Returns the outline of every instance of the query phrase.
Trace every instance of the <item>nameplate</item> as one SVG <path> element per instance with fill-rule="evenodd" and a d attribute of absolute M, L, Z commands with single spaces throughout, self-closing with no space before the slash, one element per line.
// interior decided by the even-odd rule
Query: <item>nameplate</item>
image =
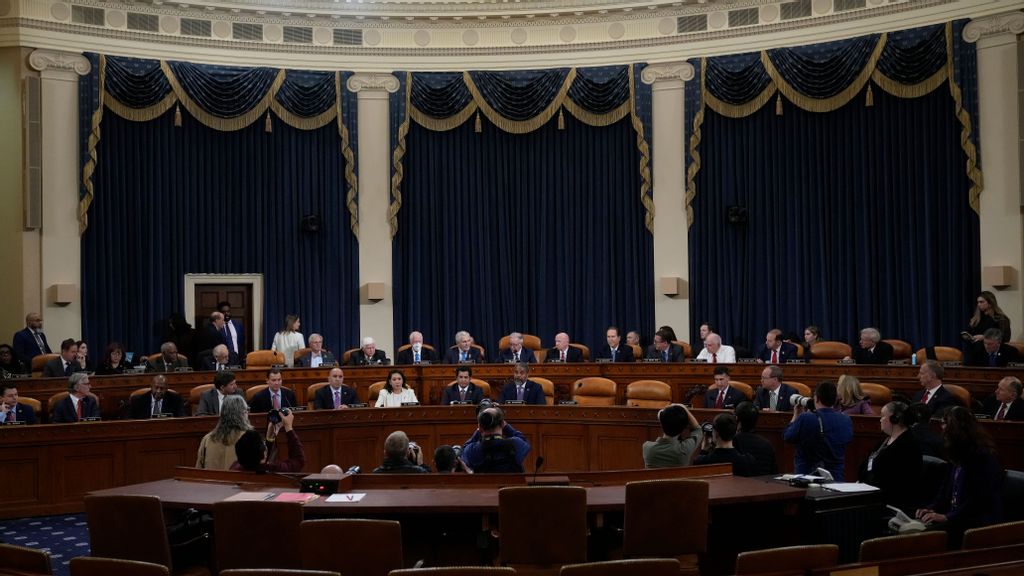
<path fill-rule="evenodd" d="M 402 401 L 401 406 L 405 407 L 410 406 L 418 406 L 421 404 L 418 402 L 403 402 Z"/>
<path fill-rule="evenodd" d="M 525 401 L 521 400 L 508 400 L 503 402 L 503 404 L 510 405 L 521 405 L 525 404 Z"/>
<path fill-rule="evenodd" d="M 838 360 L 837 364 L 849 365 L 856 364 L 855 359 L 854 361 L 851 357 L 850 359 L 842 359 Z"/>
<path fill-rule="evenodd" d="M 559 400 L 559 405 L 578 405 L 578 402 L 574 400 L 561 400 L 560 402 Z"/>
<path fill-rule="evenodd" d="M 174 372 L 191 372 L 193 371 L 192 367 L 177 367 Z"/>
<path fill-rule="evenodd" d="M 420 365 L 430 365 L 431 363 L 431 361 L 427 360 L 421 360 L 421 361 L 417 363 Z"/>
<path fill-rule="evenodd" d="M 1024 367 L 1024 362 L 1011 362 L 1007 364 L 1007 367 Z"/>
<path fill-rule="evenodd" d="M 132 368 L 133 373 L 143 373 L 145 372 L 147 367 L 144 365 L 140 365 Z"/>
<path fill-rule="evenodd" d="M 226 366 L 226 370 L 234 371 L 242 369 L 241 365 L 228 365 Z"/>
<path fill-rule="evenodd" d="M 960 361 L 948 361 L 940 363 L 944 367 L 957 367 L 962 366 L 962 362 Z"/>
<path fill-rule="evenodd" d="M 5 421 L 4 424 L 6 425 L 15 426 L 20 425 L 24 425 L 27 423 L 26 422 L 19 420 L 15 421 Z"/>
<path fill-rule="evenodd" d="M 271 366 L 271 368 L 276 369 L 283 369 L 287 368 L 286 364 L 285 364 L 276 363 Z"/>
<path fill-rule="evenodd" d="M 31 377 L 31 374 L 20 374 L 8 373 L 5 378 L 12 379 L 27 379 Z"/>
<path fill-rule="evenodd" d="M 693 362 L 698 363 L 706 363 L 708 362 L 707 359 L 706 359 L 697 358 L 693 360 Z"/>
<path fill-rule="evenodd" d="M 548 358 L 546 359 L 546 363 L 564 363 L 559 357 L 556 357 L 552 358 Z"/>
<path fill-rule="evenodd" d="M 169 413 L 158 413 L 156 414 L 152 414 L 151 418 L 157 419 L 158 418 L 166 418 L 173 417 L 173 414 Z"/>
<path fill-rule="evenodd" d="M 755 358 L 738 358 L 735 363 L 741 364 L 745 364 L 756 363 L 757 359 Z"/>
<path fill-rule="evenodd" d="M 807 360 L 803 359 L 791 359 L 786 361 L 788 362 L 786 363 L 793 364 L 807 364 Z"/>
<path fill-rule="evenodd" d="M 467 360 L 462 360 L 458 363 L 463 364 L 475 364 L 476 362 L 475 360 L 471 359 L 465 359 Z"/>
<path fill-rule="evenodd" d="M 663 361 L 662 359 L 658 358 L 644 358 L 643 361 L 647 363 L 662 363 Z"/>
<path fill-rule="evenodd" d="M 338 366 L 336 362 L 330 361 L 332 362 L 321 362 L 320 367 L 333 367 Z"/>
<path fill-rule="evenodd" d="M 293 412 L 301 412 L 307 410 L 307 406 L 302 405 L 304 406 L 297 406 L 289 407 L 289 409 Z"/>
<path fill-rule="evenodd" d="M 346 405 L 350 408 L 364 408 L 368 407 L 368 404 L 364 403 L 354 403 Z"/>
<path fill-rule="evenodd" d="M 988 414 L 982 413 L 975 413 L 975 418 L 979 420 L 987 420 L 992 419 L 992 416 Z"/>
<path fill-rule="evenodd" d="M 469 401 L 460 401 L 456 400 L 450 402 L 449 405 L 464 405 L 473 404 Z"/>
<path fill-rule="evenodd" d="M 81 419 L 82 422 L 89 422 L 100 421 L 101 417 L 97 416 L 94 416 L 90 417 L 86 417 Z"/>
<path fill-rule="evenodd" d="M 905 365 L 909 364 L 909 360 L 903 359 L 901 360 L 890 360 L 888 361 L 888 365 Z"/>
<path fill-rule="evenodd" d="M 594 361 L 597 363 L 608 363 L 612 362 L 611 358 L 599 358 Z"/>

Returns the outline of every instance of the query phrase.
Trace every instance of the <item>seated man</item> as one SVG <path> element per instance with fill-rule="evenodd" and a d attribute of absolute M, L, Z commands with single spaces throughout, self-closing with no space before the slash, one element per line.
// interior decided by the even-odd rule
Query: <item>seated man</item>
<path fill-rule="evenodd" d="M 714 383 L 706 394 L 704 408 L 727 409 L 732 409 L 740 403 L 746 400 L 745 394 L 740 390 L 730 386 L 730 372 L 728 366 L 717 366 L 713 372 Z"/>
<path fill-rule="evenodd" d="M 477 417 L 478 428 L 463 447 L 462 458 L 468 468 L 477 473 L 525 472 L 523 462 L 532 447 L 524 436 L 505 421 L 503 412 L 498 406 L 482 407 Z"/>
<path fill-rule="evenodd" d="M 342 368 L 337 367 L 330 369 L 329 378 L 329 385 L 321 388 L 316 391 L 314 398 L 314 409 L 318 410 L 333 409 L 347 409 L 350 404 L 356 404 L 360 403 L 355 390 L 349 387 L 344 385 L 344 374 Z"/>
<path fill-rule="evenodd" d="M 308 345 L 311 351 L 297 359 L 295 366 L 299 367 L 318 368 L 324 365 L 334 365 L 338 363 L 332 353 L 323 348 L 323 338 L 320 334 L 314 333 L 309 336 Z"/>
<path fill-rule="evenodd" d="M 761 374 L 761 384 L 755 395 L 755 404 L 759 410 L 788 411 L 792 409 L 791 400 L 792 395 L 799 393 L 795 389 L 782 382 L 783 374 L 781 366 L 777 365 L 771 365 L 764 368 Z"/>
<path fill-rule="evenodd" d="M 27 424 L 37 424 L 37 418 L 34 409 L 30 406 L 19 402 L 18 390 L 11 382 L 2 382 L 0 385 L 0 424 L 14 424 L 18 423 Z"/>
<path fill-rule="evenodd" d="M 497 361 L 503 363 L 514 363 L 519 362 L 536 363 L 536 358 L 532 349 L 523 347 L 523 335 L 518 332 L 511 332 L 508 338 L 510 347 L 500 350 Z"/>
<path fill-rule="evenodd" d="M 445 363 L 451 364 L 466 363 L 479 363 L 486 362 L 479 348 L 473 347 L 473 337 L 466 331 L 458 331 L 455 336 L 455 347 L 448 350 L 445 357 Z"/>
<path fill-rule="evenodd" d="M 555 336 L 555 346 L 547 351 L 546 362 L 583 362 L 584 358 L 581 350 L 570 345 L 570 339 L 567 333 L 562 332 Z"/>
<path fill-rule="evenodd" d="M 177 348 L 175 342 L 166 342 L 162 344 L 160 350 L 162 356 L 154 362 L 146 364 L 146 372 L 174 372 L 181 368 L 187 368 L 188 366 L 184 358 L 179 357 Z"/>
<path fill-rule="evenodd" d="M 783 335 L 781 330 L 777 329 L 772 329 L 767 333 L 765 341 L 765 347 L 758 353 L 757 360 L 760 363 L 765 363 L 780 364 L 797 359 L 798 352 L 796 346 L 792 343 L 783 341 Z"/>
<path fill-rule="evenodd" d="M 449 405 L 453 402 L 479 404 L 483 398 L 483 389 L 473 383 L 471 379 L 472 371 L 471 367 L 465 365 L 461 365 L 456 368 L 456 382 L 449 386 L 445 387 L 442 398 L 442 405 Z"/>
<path fill-rule="evenodd" d="M 893 359 L 894 350 L 890 344 L 881 341 L 881 335 L 877 328 L 869 327 L 860 331 L 859 345 L 853 352 L 852 359 L 858 364 L 886 364 Z"/>
<path fill-rule="evenodd" d="M 88 374 L 84 372 L 75 372 L 69 377 L 68 384 L 69 395 L 56 404 L 51 411 L 50 423 L 70 423 L 79 422 L 86 419 L 96 419 L 100 417 L 99 405 L 94 397 L 89 394 L 91 387 Z"/>
<path fill-rule="evenodd" d="M 733 441 L 736 435 L 738 426 L 737 418 L 733 414 L 727 413 L 720 413 L 714 419 L 712 425 L 712 436 L 704 435 L 701 451 L 693 464 L 708 464 L 729 463 L 733 465 L 733 476 L 753 476 L 756 468 L 756 463 L 753 456 L 741 452 L 734 447 Z"/>
<path fill-rule="evenodd" d="M 1012 362 L 1020 361 L 1018 350 L 1014 347 L 1004 343 L 1002 331 L 997 328 L 990 328 L 984 332 L 982 342 L 972 345 L 966 356 L 965 365 L 971 366 L 994 367 L 1005 367 Z"/>
<path fill-rule="evenodd" d="M 237 395 L 242 396 L 242 392 L 238 389 L 235 374 L 230 371 L 220 371 L 215 374 L 213 381 L 214 387 L 201 395 L 199 404 L 196 414 L 198 416 L 215 415 L 219 415 L 225 397 L 233 395 Z"/>
<path fill-rule="evenodd" d="M 235 444 L 235 450 L 237 461 L 231 465 L 230 470 L 242 470 L 256 472 L 301 472 L 305 464 L 305 456 L 303 446 L 293 428 L 294 414 L 291 410 L 281 411 L 281 421 L 277 424 L 269 424 L 279 429 L 283 428 L 287 437 L 289 459 L 268 462 L 268 450 L 264 434 L 251 429 L 243 433 Z"/>
<path fill-rule="evenodd" d="M 227 370 L 232 364 L 227 345 L 223 344 L 219 344 L 212 349 L 210 356 L 203 359 L 204 364 L 203 369 L 209 371 L 220 371 Z"/>
<path fill-rule="evenodd" d="M 375 365 L 387 364 L 388 360 L 384 351 L 376 348 L 375 340 L 371 337 L 364 337 L 361 349 L 352 353 L 348 363 L 350 366 Z"/>
<path fill-rule="evenodd" d="M 266 380 L 267 388 L 255 394 L 250 403 L 250 410 L 254 413 L 261 413 L 268 412 L 272 409 L 291 408 L 297 406 L 296 396 L 290 389 L 282 387 L 283 377 L 280 368 L 271 368 L 267 374 Z"/>
<path fill-rule="evenodd" d="M 796 474 L 813 474 L 819 467 L 827 470 L 836 481 L 843 481 L 845 477 L 845 449 L 853 437 L 852 421 L 849 416 L 833 409 L 837 398 L 836 385 L 829 381 L 821 381 L 813 393 L 814 411 L 805 411 L 799 404 L 793 407 L 793 415 L 789 424 L 784 430 L 783 437 L 786 442 L 796 445 L 795 470 Z"/>
<path fill-rule="evenodd" d="M 436 352 L 431 348 L 424 346 L 423 341 L 423 335 L 418 331 L 414 331 L 409 334 L 408 342 L 410 346 L 407 348 L 398 352 L 396 364 L 401 365 L 429 364 L 438 363 L 438 358 Z"/>
<path fill-rule="evenodd" d="M 683 404 L 672 404 L 659 411 L 658 417 L 663 433 L 657 440 L 645 442 L 643 446 L 643 457 L 646 468 L 658 468 L 684 466 L 689 465 L 692 456 L 702 438 L 702 432 L 699 423 Z"/>
<path fill-rule="evenodd" d="M 500 402 L 503 403 L 515 401 L 520 401 L 526 404 L 544 405 L 547 403 L 545 394 L 541 385 L 528 379 L 529 365 L 524 362 L 518 362 L 513 369 L 513 381 L 503 386 Z"/>
<path fill-rule="evenodd" d="M 711 363 L 736 363 L 736 354 L 734 348 L 723 344 L 720 336 L 715 333 L 709 333 L 704 340 L 704 347 L 697 356 L 695 360 Z"/>
<path fill-rule="evenodd" d="M 165 375 L 159 374 L 152 379 L 150 394 L 138 394 L 130 399 L 130 419 L 147 419 L 164 415 L 175 417 L 185 417 L 185 403 L 180 395 L 168 389 Z"/>
<path fill-rule="evenodd" d="M 410 442 L 408 436 L 402 431 L 395 431 L 388 436 L 385 442 L 385 458 L 382 465 L 373 470 L 373 473 L 401 474 L 406 473 L 426 473 L 430 471 L 422 465 L 422 453 L 418 445 Z"/>
<path fill-rule="evenodd" d="M 65 339 L 61 344 L 60 357 L 51 359 L 44 364 L 42 375 L 44 377 L 66 377 L 85 370 L 77 360 L 78 348 L 74 339 Z"/>
<path fill-rule="evenodd" d="M 605 359 L 613 362 L 634 362 L 635 359 L 632 347 L 621 342 L 619 330 L 616 326 L 610 326 L 606 331 L 606 344 L 601 346 L 594 358 L 596 362 Z"/>
<path fill-rule="evenodd" d="M 929 412 L 929 416 L 941 416 L 949 409 L 955 406 L 959 406 L 960 402 L 953 393 L 945 388 L 942 381 L 944 377 L 945 369 L 941 364 L 934 360 L 927 360 L 919 367 L 918 379 L 923 389 L 915 394 L 912 399 L 913 403 L 920 403 L 925 405 Z"/>
<path fill-rule="evenodd" d="M 1018 421 L 1024 421 L 1024 402 L 1021 398 L 1022 384 L 1018 377 L 1008 376 L 1000 380 L 994 395 L 984 402 L 985 412 L 995 420 Z"/>
<path fill-rule="evenodd" d="M 757 476 L 777 473 L 777 464 L 774 449 L 771 442 L 755 432 L 756 425 L 759 415 L 759 410 L 752 402 L 744 401 L 736 407 L 735 412 L 739 425 L 740 430 L 733 440 L 734 447 L 741 452 L 751 455 L 755 461 L 752 475 Z"/>

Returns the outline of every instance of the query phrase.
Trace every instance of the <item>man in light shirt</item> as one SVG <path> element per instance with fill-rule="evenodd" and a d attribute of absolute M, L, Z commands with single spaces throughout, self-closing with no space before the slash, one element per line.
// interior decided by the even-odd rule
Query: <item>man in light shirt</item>
<path fill-rule="evenodd" d="M 735 350 L 730 346 L 722 344 L 721 337 L 716 333 L 709 333 L 704 340 L 705 347 L 698 355 L 696 360 L 711 363 L 735 363 L 736 359 Z"/>
<path fill-rule="evenodd" d="M 314 333 L 309 336 L 308 344 L 311 351 L 297 359 L 296 366 L 314 368 L 319 368 L 322 364 L 332 365 L 337 363 L 332 353 L 323 349 L 323 338 L 321 334 Z"/>

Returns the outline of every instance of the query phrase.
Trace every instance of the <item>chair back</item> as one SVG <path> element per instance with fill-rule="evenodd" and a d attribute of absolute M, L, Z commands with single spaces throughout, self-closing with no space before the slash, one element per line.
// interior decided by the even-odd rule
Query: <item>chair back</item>
<path fill-rule="evenodd" d="M 811 363 L 824 363 L 833 364 L 846 357 L 852 356 L 852 348 L 846 343 L 835 341 L 819 341 L 811 345 Z"/>
<path fill-rule="evenodd" d="M 803 383 L 794 381 L 783 381 L 783 383 L 793 388 L 800 394 L 803 396 L 810 397 L 812 393 L 810 387 Z"/>
<path fill-rule="evenodd" d="M 877 562 L 885 560 L 926 555 L 945 553 L 948 538 L 946 531 L 930 531 L 910 534 L 904 534 L 870 539 L 861 542 L 859 562 Z"/>
<path fill-rule="evenodd" d="M 216 559 L 218 570 L 241 568 L 274 568 L 297 569 L 302 567 L 299 537 L 299 527 L 303 517 L 302 505 L 294 502 L 241 501 L 223 501 L 213 504 L 215 534 L 231 536 L 215 538 Z M 259 546 L 241 544 L 248 543 L 266 542 L 268 535 L 273 535 L 273 545 Z"/>
<path fill-rule="evenodd" d="M 601 377 L 585 377 L 576 380 L 573 386 L 573 398 L 579 405 L 600 406 L 611 406 L 615 405 L 616 393 L 616 383 L 609 379 Z"/>
<path fill-rule="evenodd" d="M 547 354 L 548 350 L 546 348 L 542 348 L 542 349 L 535 351 L 535 356 L 538 364 L 543 364 L 546 362 Z"/>
<path fill-rule="evenodd" d="M 199 405 L 202 394 L 203 394 L 214 388 L 214 384 L 203 384 L 192 388 L 189 393 L 189 403 L 191 407 L 191 411 L 192 415 L 195 415 Z"/>
<path fill-rule="evenodd" d="M 1007 344 L 1017 349 L 1018 352 L 1021 357 L 1024 357 L 1024 341 L 1008 341 Z"/>
<path fill-rule="evenodd" d="M 307 354 L 311 353 L 312 349 L 307 347 L 303 347 L 305 348 L 300 348 L 293 353 L 293 363 L 297 362 L 299 359 Z"/>
<path fill-rule="evenodd" d="M 69 395 L 69 391 L 63 391 L 55 394 L 50 397 L 47 402 L 47 411 L 46 409 L 47 416 L 52 412 L 55 406 Z M 98 403 L 96 404 L 99 405 L 99 398 L 96 394 L 89 392 L 86 394 Z"/>
<path fill-rule="evenodd" d="M 630 559 L 567 565 L 561 568 L 559 576 L 680 576 L 680 563 L 677 559 L 665 558 L 661 559 L 647 558 L 645 559 Z"/>
<path fill-rule="evenodd" d="M 357 348 L 348 349 L 343 353 L 342 358 L 342 364 L 348 365 L 351 355 L 361 349 L 357 347 Z"/>
<path fill-rule="evenodd" d="M 839 552 L 838 546 L 834 544 L 822 544 L 785 547 L 781 548 L 742 552 L 737 556 L 735 575 L 740 576 L 792 572 L 799 572 L 827 568 L 837 565 Z"/>
<path fill-rule="evenodd" d="M 534 335 L 523 333 L 523 347 L 535 351 L 541 350 L 542 346 L 540 338 Z M 499 340 L 498 347 L 498 351 L 509 348 L 509 338 L 507 334 Z"/>
<path fill-rule="evenodd" d="M 998 547 L 1019 544 L 1024 540 L 1024 520 L 965 530 L 962 547 L 966 550 Z"/>
<path fill-rule="evenodd" d="M 52 574 L 51 558 L 48 552 L 39 549 L 0 543 L 0 566 L 26 576 L 48 576 Z"/>
<path fill-rule="evenodd" d="M 1006 521 L 1013 521 L 1024 520 L 1024 472 L 1013 470 L 1007 470 L 1003 485 L 1003 519 Z"/>
<path fill-rule="evenodd" d="M 589 361 L 591 356 L 590 355 L 590 348 L 582 344 L 574 343 L 569 343 L 569 346 L 578 349 L 582 352 L 582 356 L 585 361 Z"/>
<path fill-rule="evenodd" d="M 157 496 L 133 495 L 120 495 L 98 496 L 85 496 L 84 502 L 90 541 L 90 552 L 94 556 L 144 562 L 161 565 L 169 569 L 173 568 L 161 501 Z"/>
<path fill-rule="evenodd" d="M 703 480 L 682 479 L 667 479 L 631 482 L 626 484 L 623 541 L 623 556 L 629 558 L 674 558 L 684 555 L 704 553 L 707 549 L 709 483 Z M 686 518 L 686 522 L 680 522 L 680 518 Z M 652 514 L 655 509 L 658 513 Z"/>
<path fill-rule="evenodd" d="M 42 405 L 40 401 L 31 397 L 19 396 L 18 402 L 29 406 L 36 412 L 37 416 L 41 416 Z"/>
<path fill-rule="evenodd" d="M 258 350 L 247 353 L 246 357 L 246 369 L 261 368 L 269 368 L 275 365 L 281 365 L 285 364 L 285 357 L 281 352 L 269 350 Z"/>
<path fill-rule="evenodd" d="M 247 402 L 251 403 L 254 397 L 258 394 L 269 387 L 267 384 L 258 384 L 251 387 L 245 390 L 245 397 Z"/>
<path fill-rule="evenodd" d="M 587 548 L 587 525 L 586 490 L 581 487 L 557 486 L 537 487 L 507 487 L 499 490 L 500 560 L 506 565 L 560 566 L 566 564 L 586 562 Z"/>
<path fill-rule="evenodd" d="M 945 346 L 933 346 L 935 356 L 935 360 L 939 362 L 955 362 L 963 360 L 963 354 L 961 350 L 956 348 Z M 919 348 L 916 353 L 916 360 L 918 365 L 923 364 L 927 359 L 927 348 Z"/>
<path fill-rule="evenodd" d="M 471 378 L 471 382 L 478 387 L 482 389 L 484 398 L 492 398 L 491 393 L 491 387 L 489 383 L 483 380 L 475 378 Z M 448 383 L 448 387 L 449 386 L 456 384 L 457 380 L 453 380 Z"/>
<path fill-rule="evenodd" d="M 70 560 L 70 576 L 169 576 L 170 572 L 167 567 L 159 564 L 130 560 L 94 557 L 75 557 Z"/>
<path fill-rule="evenodd" d="M 387 520 L 341 519 L 305 520 L 299 526 L 302 567 L 307 569 L 336 571 L 343 575 L 364 576 L 386 576 L 393 570 L 402 568 L 402 530 L 399 522 Z M 338 546 L 342 543 L 352 553 L 339 553 Z"/>
<path fill-rule="evenodd" d="M 672 391 L 670 385 L 664 382 L 656 380 L 638 380 L 628 384 L 626 390 L 627 406 L 649 408 L 662 408 L 671 403 L 671 397 Z"/>
<path fill-rule="evenodd" d="M 442 567 L 420 568 L 393 570 L 388 576 L 515 576 L 516 570 L 509 567 L 483 566 L 458 566 L 456 567 Z"/>
<path fill-rule="evenodd" d="M 162 352 L 157 352 L 146 357 L 148 362 L 151 364 L 154 364 L 161 360 L 162 356 Z M 184 355 L 180 353 L 177 353 L 177 360 L 185 362 L 187 364 L 189 359 Z"/>
<path fill-rule="evenodd" d="M 555 390 L 553 382 L 547 378 L 537 377 L 529 377 L 529 379 L 541 385 L 545 396 L 547 405 L 554 405 L 554 400 Z"/>
<path fill-rule="evenodd" d="M 748 401 L 753 401 L 754 397 L 754 390 L 751 385 L 743 382 L 734 380 L 730 380 L 730 386 L 742 392 Z"/>
<path fill-rule="evenodd" d="M 960 404 L 969 409 L 971 408 L 971 397 L 970 392 L 961 386 L 950 384 L 942 384 L 946 389 L 956 397 Z"/>
<path fill-rule="evenodd" d="M 50 353 L 52 354 L 41 354 L 33 357 L 31 361 L 31 370 L 34 376 L 39 376 L 41 373 L 46 363 L 54 359 L 60 358 L 59 354 Z"/>
<path fill-rule="evenodd" d="M 374 383 L 369 387 L 368 394 L 369 394 L 368 401 L 368 406 L 374 406 L 378 398 L 381 391 L 387 383 L 386 381 L 379 381 Z"/>
<path fill-rule="evenodd" d="M 870 400 L 872 409 L 876 415 L 880 415 L 883 407 L 887 404 L 892 401 L 892 390 L 883 385 L 874 383 L 861 382 L 860 387 Z"/>
<path fill-rule="evenodd" d="M 219 576 L 342 576 L 338 572 L 315 570 L 285 569 L 232 569 L 219 572 Z"/>
<path fill-rule="evenodd" d="M 684 356 L 684 358 L 692 358 L 692 350 L 690 345 L 688 342 L 679 340 L 673 340 L 672 343 L 676 344 L 682 348 Z"/>
<path fill-rule="evenodd" d="M 307 407 L 308 410 L 313 410 L 315 405 L 315 396 L 318 390 L 324 387 L 329 385 L 329 382 L 320 382 L 311 385 L 306 389 Z"/>
<path fill-rule="evenodd" d="M 633 351 L 634 355 L 634 360 L 640 363 L 643 359 L 643 350 L 641 346 L 637 344 L 629 344 Z"/>
<path fill-rule="evenodd" d="M 482 357 L 486 358 L 486 352 L 485 348 L 478 344 L 474 343 L 470 347 L 477 349 Z M 456 344 L 454 344 L 449 347 L 449 349 L 455 349 L 459 346 Z"/>
<path fill-rule="evenodd" d="M 142 387 L 144 388 L 139 388 L 135 390 L 130 393 L 130 399 L 151 392 L 151 387 Z"/>
<path fill-rule="evenodd" d="M 396 356 L 401 353 L 411 348 L 413 345 L 406 343 L 398 348 L 396 352 Z M 436 351 L 434 347 L 429 344 L 423 343 L 422 346 L 424 348 L 432 351 Z"/>
<path fill-rule="evenodd" d="M 912 346 L 907 341 L 896 339 L 883 339 L 882 341 L 892 346 L 893 350 L 893 360 L 901 360 L 910 359 L 911 355 L 913 352 Z"/>
<path fill-rule="evenodd" d="M 797 351 L 797 358 L 801 358 L 800 359 L 804 358 L 805 352 L 804 346 L 802 344 L 795 342 L 790 342 L 796 347 Z"/>

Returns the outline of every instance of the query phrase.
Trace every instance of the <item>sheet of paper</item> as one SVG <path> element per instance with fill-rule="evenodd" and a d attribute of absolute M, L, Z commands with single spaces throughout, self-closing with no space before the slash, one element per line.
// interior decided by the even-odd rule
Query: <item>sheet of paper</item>
<path fill-rule="evenodd" d="M 821 486 L 827 490 L 844 493 L 854 493 L 879 491 L 879 488 L 868 484 L 859 483 L 832 482 L 834 483 L 824 484 Z"/>
<path fill-rule="evenodd" d="M 352 503 L 361 501 L 366 495 L 366 493 L 346 493 L 342 494 L 334 494 L 329 496 L 326 500 L 326 502 L 333 503 Z"/>

